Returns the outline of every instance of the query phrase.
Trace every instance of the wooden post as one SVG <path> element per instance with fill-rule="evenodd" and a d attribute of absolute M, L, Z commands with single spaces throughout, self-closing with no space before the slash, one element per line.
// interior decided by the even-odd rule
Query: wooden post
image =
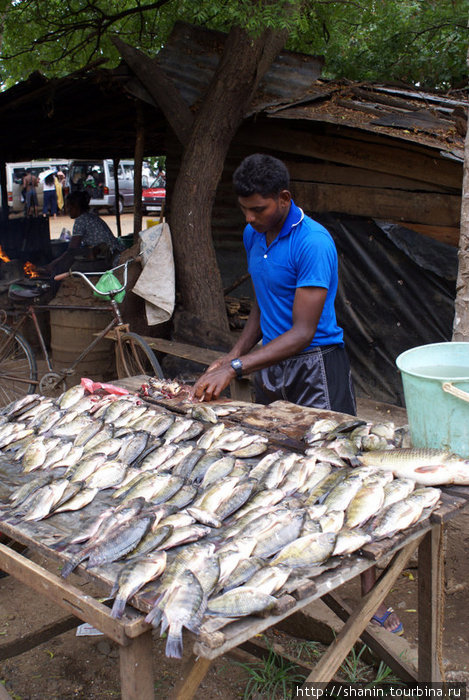
<path fill-rule="evenodd" d="M 369 622 L 373 614 L 390 590 L 421 540 L 420 538 L 403 547 L 394 557 L 391 563 L 378 580 L 368 594 L 363 597 L 359 606 L 354 610 L 338 635 L 307 678 L 305 683 L 326 682 L 330 681 L 344 659 Z"/>
<path fill-rule="evenodd" d="M 152 630 L 150 630 L 136 638 L 127 646 L 120 646 L 120 664 L 121 696 L 122 700 L 154 700 L 154 685 L 152 665 L 153 656 L 152 651 Z"/>
<path fill-rule="evenodd" d="M 134 244 L 138 242 L 138 235 L 142 228 L 142 164 L 144 153 L 144 138 L 145 134 L 143 112 L 141 101 L 137 101 L 136 106 L 136 135 L 134 155 L 134 216 L 133 239 Z"/>
<path fill-rule="evenodd" d="M 418 677 L 420 682 L 441 682 L 441 677 L 438 658 L 441 648 L 444 571 L 442 546 L 442 526 L 434 526 L 425 536 L 419 547 L 418 558 Z"/>
<path fill-rule="evenodd" d="M 120 238 L 122 234 L 121 229 L 121 224 L 119 208 L 119 190 L 118 175 L 118 171 L 120 160 L 119 158 L 113 158 L 114 181 L 115 197 L 115 214 L 116 216 L 117 234 Z"/>
<path fill-rule="evenodd" d="M 9 211 L 8 204 L 7 184 L 6 171 L 6 164 L 3 158 L 0 162 L 0 177 L 1 209 L 1 218 L 5 225 L 7 224 Z"/>
<path fill-rule="evenodd" d="M 212 660 L 201 657 L 196 658 L 193 654 L 185 666 L 181 679 L 174 687 L 172 695 L 173 700 L 192 700 L 200 684 L 206 675 L 212 663 Z"/>

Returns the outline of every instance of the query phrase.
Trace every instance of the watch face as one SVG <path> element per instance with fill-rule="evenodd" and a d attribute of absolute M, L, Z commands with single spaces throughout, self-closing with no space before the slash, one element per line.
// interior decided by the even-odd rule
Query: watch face
<path fill-rule="evenodd" d="M 238 377 L 242 377 L 242 363 L 239 359 L 235 359 L 231 361 L 231 365 L 232 367 L 235 371 Z"/>

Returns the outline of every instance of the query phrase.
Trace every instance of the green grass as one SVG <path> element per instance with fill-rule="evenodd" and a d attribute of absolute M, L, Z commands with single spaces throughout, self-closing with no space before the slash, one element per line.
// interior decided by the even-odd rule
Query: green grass
<path fill-rule="evenodd" d="M 234 662 L 248 673 L 248 679 L 244 690 L 243 699 L 247 700 L 257 695 L 274 700 L 280 699 L 287 700 L 292 697 L 292 692 L 297 685 L 305 680 L 305 676 L 295 664 L 283 658 L 270 647 L 268 656 L 262 660 L 250 663 Z M 360 683 L 367 687 L 376 685 L 383 686 L 403 684 L 382 660 L 377 667 L 362 661 L 365 650 L 369 650 L 365 644 L 358 649 L 354 647 L 341 666 L 335 679 L 347 683 Z M 325 647 L 316 641 L 295 640 L 293 646 L 296 659 L 317 663 Z"/>
<path fill-rule="evenodd" d="M 299 673 L 298 667 L 294 664 L 284 659 L 270 648 L 268 656 L 264 659 L 253 663 L 246 663 L 236 662 L 236 664 L 244 669 L 247 673 L 249 677 L 244 690 L 243 699 L 247 700 L 257 694 L 272 700 L 275 698 L 282 698 L 286 700 L 291 697 L 293 688 L 298 683 L 303 682 L 305 678 L 304 674 Z"/>

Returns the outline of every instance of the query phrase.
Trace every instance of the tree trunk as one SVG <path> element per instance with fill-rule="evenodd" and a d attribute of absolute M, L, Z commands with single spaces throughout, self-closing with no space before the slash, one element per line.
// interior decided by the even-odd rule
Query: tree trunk
<path fill-rule="evenodd" d="M 189 141 L 184 150 L 182 161 L 171 202 L 171 225 L 179 290 L 184 308 L 228 334 L 228 323 L 224 304 L 222 283 L 213 245 L 211 226 L 212 209 L 216 191 L 230 143 L 247 110 L 260 80 L 284 44 L 287 36 L 283 33 L 264 32 L 259 38 L 252 39 L 241 28 L 233 28 L 225 43 L 224 52 L 201 107 L 195 118 Z"/>
<path fill-rule="evenodd" d="M 230 32 L 225 43 L 224 51 L 201 106 L 188 130 L 187 105 L 179 123 L 174 119 L 182 99 L 166 92 L 165 99 L 161 100 L 161 91 L 150 84 L 150 76 L 157 76 L 159 88 L 162 80 L 161 70 L 151 70 L 150 59 L 119 40 L 114 41 L 122 56 L 159 105 L 184 147 L 183 158 L 172 195 L 170 221 L 176 267 L 177 283 L 183 308 L 216 329 L 219 337 L 223 336 L 229 345 L 228 322 L 224 304 L 222 283 L 213 245 L 211 227 L 212 207 L 228 149 L 261 79 L 285 43 L 288 33 L 268 30 L 258 37 L 252 38 L 242 28 L 234 27 Z"/>
<path fill-rule="evenodd" d="M 460 233 L 458 257 L 458 274 L 456 288 L 455 313 L 453 327 L 453 341 L 462 341 L 469 342 L 469 126 L 466 132 L 464 158 L 464 170 L 462 196 L 460 229 Z M 469 51 L 467 63 L 469 67 Z"/>

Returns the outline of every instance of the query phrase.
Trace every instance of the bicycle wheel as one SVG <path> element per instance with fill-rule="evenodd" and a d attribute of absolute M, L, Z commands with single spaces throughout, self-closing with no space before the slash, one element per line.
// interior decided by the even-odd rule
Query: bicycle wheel
<path fill-rule="evenodd" d="M 116 363 L 117 375 L 119 379 L 127 377 L 142 375 L 156 376 L 162 379 L 164 378 L 160 365 L 153 352 L 146 341 L 136 333 L 129 332 L 120 334 L 121 342 L 121 351 L 117 342 L 116 345 Z"/>
<path fill-rule="evenodd" d="M 31 348 L 25 339 L 19 334 L 13 335 L 13 330 L 8 326 L 0 324 L 0 406 L 4 406 L 26 394 L 37 392 L 37 367 L 35 357 Z"/>

